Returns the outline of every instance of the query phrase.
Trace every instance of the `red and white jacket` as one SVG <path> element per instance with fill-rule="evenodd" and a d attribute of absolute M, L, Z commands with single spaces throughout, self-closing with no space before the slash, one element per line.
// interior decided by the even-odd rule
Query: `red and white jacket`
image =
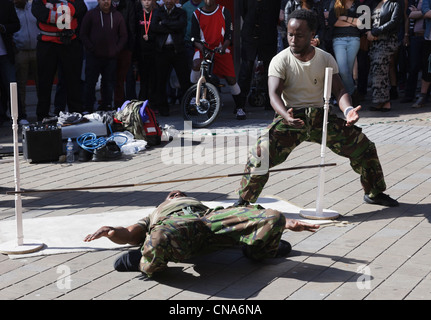
<path fill-rule="evenodd" d="M 33 0 L 32 9 L 32 14 L 36 17 L 40 33 L 38 39 L 42 41 L 47 41 L 62 44 L 61 38 L 66 33 L 72 40 L 77 38 L 79 24 L 87 11 L 87 7 L 83 0 L 62 0 L 64 1 L 56 0 Z"/>

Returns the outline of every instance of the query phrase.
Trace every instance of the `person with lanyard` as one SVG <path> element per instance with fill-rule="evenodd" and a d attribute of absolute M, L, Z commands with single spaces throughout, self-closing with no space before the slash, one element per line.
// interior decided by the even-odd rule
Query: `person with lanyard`
<path fill-rule="evenodd" d="M 154 34 L 150 33 L 150 27 L 154 10 L 158 7 L 154 0 L 137 0 L 135 9 L 136 15 L 137 44 L 136 57 L 138 65 L 138 69 L 140 80 L 139 100 L 149 100 L 150 105 L 153 97 L 152 94 L 155 88 L 156 75 L 155 62 L 155 43 Z"/>

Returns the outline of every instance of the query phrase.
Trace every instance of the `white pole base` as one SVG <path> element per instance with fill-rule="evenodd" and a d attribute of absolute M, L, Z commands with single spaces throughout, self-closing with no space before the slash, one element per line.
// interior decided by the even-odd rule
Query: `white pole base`
<path fill-rule="evenodd" d="M 323 209 L 322 212 L 317 212 L 317 209 L 302 209 L 299 214 L 304 218 L 314 220 L 333 220 L 339 217 L 339 213 L 335 211 L 326 209 Z"/>
<path fill-rule="evenodd" d="M 37 241 L 33 240 L 26 240 L 27 243 L 23 243 L 22 245 L 18 245 L 17 240 L 12 240 L 14 241 L 10 241 L 0 244 L 0 253 L 5 254 L 11 255 L 16 254 L 26 254 L 36 252 L 40 250 L 44 247 L 44 243 L 37 243 Z"/>

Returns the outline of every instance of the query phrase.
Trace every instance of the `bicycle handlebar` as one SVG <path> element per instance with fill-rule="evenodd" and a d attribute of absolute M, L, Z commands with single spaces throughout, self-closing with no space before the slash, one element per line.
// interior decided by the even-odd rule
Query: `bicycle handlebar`
<path fill-rule="evenodd" d="M 220 49 L 219 47 L 212 49 L 209 48 L 208 45 L 204 40 L 196 39 L 192 37 L 191 40 L 192 42 L 196 42 L 199 43 L 204 46 L 204 49 L 210 52 L 215 53 L 223 54 Z"/>

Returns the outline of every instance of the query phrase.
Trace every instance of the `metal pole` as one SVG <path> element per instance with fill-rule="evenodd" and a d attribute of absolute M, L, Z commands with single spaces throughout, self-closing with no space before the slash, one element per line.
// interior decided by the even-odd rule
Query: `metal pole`
<path fill-rule="evenodd" d="M 10 83 L 11 114 L 13 122 L 12 127 L 13 131 L 14 167 L 15 191 L 15 207 L 16 229 L 17 237 L 16 241 L 9 241 L 0 245 L 0 253 L 7 254 L 22 254 L 31 253 L 40 250 L 44 247 L 44 243 L 34 242 L 24 243 L 22 208 L 22 203 L 20 187 L 19 153 L 18 146 L 18 106 L 17 83 Z"/>
<path fill-rule="evenodd" d="M 321 220 L 322 219 L 336 219 L 339 215 L 338 213 L 332 210 L 324 210 L 323 207 L 324 190 L 325 176 L 325 156 L 327 140 L 327 127 L 329 108 L 329 103 L 331 96 L 332 81 L 333 69 L 328 66 L 325 70 L 324 99 L 324 112 L 322 132 L 321 152 L 320 157 L 321 159 L 319 177 L 317 190 L 316 209 L 305 209 L 300 211 L 300 215 L 305 218 Z"/>
<path fill-rule="evenodd" d="M 18 135 L 18 112 L 17 89 L 17 83 L 10 83 L 11 113 L 13 122 L 12 126 L 13 132 L 13 139 L 14 161 L 14 171 L 15 191 L 18 192 L 20 191 L 20 175 L 19 164 Z M 22 208 L 22 201 L 20 193 L 15 193 L 15 210 L 17 233 L 17 245 L 19 246 L 23 245 L 23 237 Z"/>
<path fill-rule="evenodd" d="M 333 68 L 326 68 L 325 75 L 324 100 L 324 113 L 322 133 L 321 152 L 320 156 L 321 160 L 320 164 L 324 165 L 325 161 L 325 157 L 327 141 L 327 127 L 329 108 L 329 103 L 331 95 L 332 80 Z M 316 204 L 316 214 L 321 215 L 323 211 L 323 198 L 324 194 L 325 172 L 324 167 L 321 167 L 319 173 L 318 190 Z"/>

